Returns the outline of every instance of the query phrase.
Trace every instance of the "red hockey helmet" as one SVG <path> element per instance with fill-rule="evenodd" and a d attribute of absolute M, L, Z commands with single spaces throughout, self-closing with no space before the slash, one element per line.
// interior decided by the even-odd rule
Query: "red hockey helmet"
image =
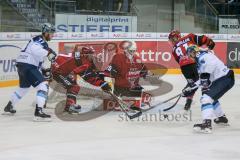
<path fill-rule="evenodd" d="M 181 35 L 180 31 L 176 30 L 172 30 L 169 34 L 168 38 L 172 43 L 176 43 L 181 37 Z"/>
<path fill-rule="evenodd" d="M 85 47 L 82 47 L 81 51 L 81 55 L 89 55 L 94 54 L 95 50 L 94 51 L 93 47 L 89 46 L 91 47 L 83 46 Z"/>

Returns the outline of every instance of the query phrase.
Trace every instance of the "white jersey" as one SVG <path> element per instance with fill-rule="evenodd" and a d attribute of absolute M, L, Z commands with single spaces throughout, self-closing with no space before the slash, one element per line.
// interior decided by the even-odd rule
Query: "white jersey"
<path fill-rule="evenodd" d="M 25 48 L 25 49 L 21 51 L 19 56 L 17 58 L 17 62 L 29 64 L 39 67 L 41 67 L 41 65 L 48 54 L 48 50 L 49 48 L 47 43 L 40 34 L 39 36 L 33 37 L 29 42 Z"/>
<path fill-rule="evenodd" d="M 209 73 L 210 75 L 210 81 L 212 81 L 212 82 L 224 76 L 228 73 L 229 69 L 224 64 L 221 60 L 212 53 L 211 52 L 201 51 L 197 56 L 198 69 L 199 73 L 199 74 L 204 73 Z"/>

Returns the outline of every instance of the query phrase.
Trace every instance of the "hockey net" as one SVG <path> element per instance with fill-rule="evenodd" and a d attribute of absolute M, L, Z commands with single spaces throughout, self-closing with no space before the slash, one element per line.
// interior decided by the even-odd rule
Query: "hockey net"
<path fill-rule="evenodd" d="M 63 47 L 64 47 L 64 50 L 60 53 L 62 54 L 66 54 L 71 52 L 75 49 L 79 47 L 87 46 L 88 47 L 92 47 L 95 51 L 94 55 L 93 56 L 93 61 L 97 69 L 97 70 L 101 71 L 106 69 L 106 68 L 109 64 L 113 56 L 116 54 L 117 50 L 117 43 L 109 42 L 98 42 L 94 43 L 84 42 L 77 42 L 72 43 L 65 43 Z M 100 88 L 90 84 L 85 81 L 80 77 L 78 77 L 78 83 L 81 88 L 77 98 L 86 97 L 90 98 L 89 99 L 93 97 L 103 99 L 110 98 L 110 96 L 102 91 Z M 60 84 L 53 80 L 50 84 L 51 91 L 50 89 L 49 94 L 48 104 L 49 103 L 54 103 L 56 98 L 59 99 L 65 99 L 66 97 L 66 89 Z"/>

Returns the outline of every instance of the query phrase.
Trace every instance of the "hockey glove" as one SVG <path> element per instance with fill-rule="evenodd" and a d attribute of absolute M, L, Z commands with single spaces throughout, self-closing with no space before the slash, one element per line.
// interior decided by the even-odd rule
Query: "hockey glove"
<path fill-rule="evenodd" d="M 182 96 L 185 97 L 192 96 L 198 88 L 198 87 L 199 86 L 194 83 L 190 84 L 188 84 L 182 91 Z"/>
<path fill-rule="evenodd" d="M 106 73 L 104 72 L 99 71 L 98 73 L 97 71 L 97 77 L 102 80 L 104 81 L 105 76 L 106 78 Z"/>
<path fill-rule="evenodd" d="M 45 68 L 47 69 L 43 68 L 41 69 L 42 73 L 42 74 L 45 80 L 50 81 L 52 80 L 52 77 L 51 68 Z"/>
<path fill-rule="evenodd" d="M 105 72 L 110 73 L 110 74 L 112 77 L 116 77 L 118 75 L 118 71 L 116 67 L 113 65 L 109 65 L 105 71 Z"/>
<path fill-rule="evenodd" d="M 207 45 L 210 50 L 212 50 L 214 48 L 215 44 L 213 40 L 211 39 L 209 39 L 209 41 Z"/>
<path fill-rule="evenodd" d="M 57 55 L 55 51 L 53 51 L 50 47 L 48 50 L 48 55 L 47 56 L 49 60 L 49 61 L 53 62 L 56 58 Z"/>
<path fill-rule="evenodd" d="M 202 88 L 202 93 L 203 93 L 209 90 L 209 88 L 211 85 L 211 81 L 209 80 L 210 76 L 210 74 L 208 73 L 202 73 L 200 76 L 200 84 Z"/>
<path fill-rule="evenodd" d="M 103 82 L 101 85 L 101 89 L 105 92 L 111 92 L 112 90 L 112 84 L 108 82 Z"/>
<path fill-rule="evenodd" d="M 74 77 L 75 79 L 75 75 L 72 73 L 71 73 L 65 78 L 64 76 L 60 75 L 58 76 L 60 81 L 60 83 L 62 83 L 65 88 L 73 87 L 72 86 L 75 80 Z"/>

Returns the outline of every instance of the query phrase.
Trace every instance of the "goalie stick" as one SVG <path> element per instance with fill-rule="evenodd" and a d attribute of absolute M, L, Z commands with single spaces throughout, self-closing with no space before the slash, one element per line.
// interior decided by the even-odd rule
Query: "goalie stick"
<path fill-rule="evenodd" d="M 130 109 L 130 106 L 125 102 L 121 100 L 121 99 L 111 92 L 108 92 L 115 101 L 117 102 L 121 109 L 126 115 L 129 119 L 133 119 L 142 115 L 142 113 L 143 112 L 139 111 L 136 113 L 130 115 L 127 110 Z"/>

